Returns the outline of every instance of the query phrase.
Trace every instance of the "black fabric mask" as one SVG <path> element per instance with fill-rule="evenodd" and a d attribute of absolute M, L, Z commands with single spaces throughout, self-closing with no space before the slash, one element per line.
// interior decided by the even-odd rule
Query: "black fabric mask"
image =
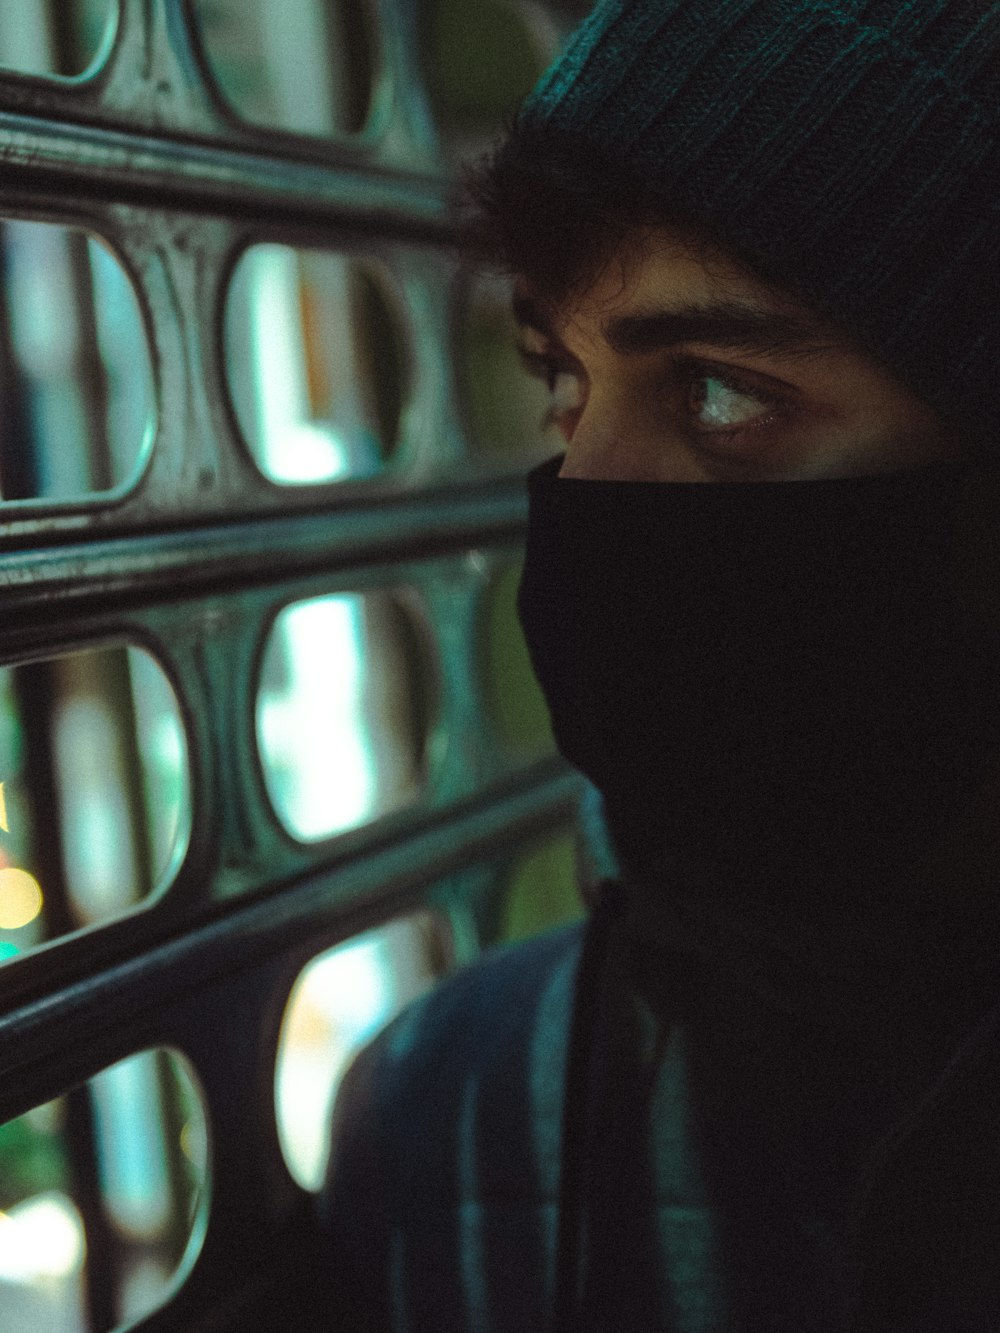
<path fill-rule="evenodd" d="M 528 539 L 518 607 L 533 663 L 549 705 L 559 750 L 602 791 L 612 833 L 626 871 L 641 879 L 678 853 L 728 870 L 744 901 L 756 891 L 790 903 L 803 883 L 836 885 L 836 916 L 853 906 L 892 913 L 911 884 L 907 872 L 982 781 L 983 762 L 1000 744 L 996 642 L 965 594 L 968 558 L 960 517 L 971 469 L 951 463 L 872 477 L 742 485 L 637 483 L 559 479 L 557 458 L 531 473 Z"/>

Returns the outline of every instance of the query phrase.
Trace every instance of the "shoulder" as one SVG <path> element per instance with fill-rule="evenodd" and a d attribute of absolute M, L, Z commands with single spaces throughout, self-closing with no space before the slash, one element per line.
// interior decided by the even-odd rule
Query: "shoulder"
<path fill-rule="evenodd" d="M 499 1309 L 494 1327 L 541 1328 L 558 1185 L 565 1061 L 583 927 L 576 925 L 488 954 L 409 1007 L 358 1056 L 343 1082 L 335 1109 L 328 1174 L 318 1207 L 330 1273 L 337 1276 L 330 1307 L 342 1313 L 345 1327 L 383 1331 L 395 1327 L 470 1329 L 471 1310 Z M 481 1283 L 474 1300 L 463 1284 L 471 1271 L 486 1275 L 498 1265 L 506 1276 Z M 516 1267 L 523 1281 L 507 1280 Z"/>
<path fill-rule="evenodd" d="M 573 983 L 583 932 L 578 924 L 521 943 L 492 950 L 475 963 L 460 970 L 404 1012 L 377 1040 L 369 1058 L 380 1061 L 385 1075 L 405 1083 L 416 1077 L 435 1076 L 449 1086 L 456 1080 L 464 1085 L 470 1077 L 483 1076 L 496 1061 L 504 1061 L 530 1040 L 540 1020 L 552 1019 L 561 1008 L 572 1003 Z"/>
<path fill-rule="evenodd" d="M 579 923 L 518 944 L 493 950 L 445 980 L 436 989 L 407 1008 L 359 1057 L 349 1077 L 371 1112 L 377 1106 L 394 1119 L 405 1118 L 412 1130 L 420 1122 L 436 1120 L 437 1116 L 467 1100 L 478 1086 L 512 1078 L 520 1085 L 532 1062 L 556 1057 L 562 1028 L 568 1029 L 575 975 L 583 932 Z"/>
<path fill-rule="evenodd" d="M 473 1186 L 462 1174 L 470 1136 L 497 1149 L 479 1155 L 476 1189 L 483 1188 L 483 1167 L 513 1168 L 510 1155 L 531 1147 L 530 1157 L 550 1157 L 550 1136 L 558 1133 L 564 1069 L 576 971 L 583 933 L 581 923 L 494 951 L 442 982 L 435 990 L 410 1006 L 359 1055 L 344 1081 L 336 1106 L 328 1188 L 344 1187 L 355 1166 L 371 1185 L 380 1177 L 391 1192 L 393 1180 L 427 1178 L 439 1197 L 463 1198 Z M 538 1142 L 514 1144 L 516 1120 Z M 413 1144 L 421 1144 L 419 1170 L 413 1160 Z"/>

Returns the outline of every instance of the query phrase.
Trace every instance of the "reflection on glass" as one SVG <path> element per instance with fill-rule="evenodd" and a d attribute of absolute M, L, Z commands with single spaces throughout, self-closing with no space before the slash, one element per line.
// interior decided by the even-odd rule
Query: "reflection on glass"
<path fill-rule="evenodd" d="M 10 866 L 0 867 L 0 929 L 11 931 L 20 930 L 38 918 L 43 907 L 43 895 L 37 879 L 25 870 Z"/>
<path fill-rule="evenodd" d="M 226 358 L 227 376 L 238 421 L 258 467 L 273 481 L 289 483 L 321 482 L 368 476 L 381 471 L 397 443 L 404 400 L 405 356 L 402 334 L 388 297 L 388 279 L 377 267 L 336 253 L 294 250 L 280 245 L 257 245 L 243 255 L 233 275 L 226 306 Z"/>
<path fill-rule="evenodd" d="M 161 669 L 146 652 L 128 646 L 85 651 L 0 672 L 0 962 L 88 922 L 106 921 L 127 911 L 167 877 L 185 842 L 189 809 L 188 771 L 185 739 L 175 696 Z"/>
<path fill-rule="evenodd" d="M 221 94 L 241 118 L 267 128 L 320 136 L 355 133 L 365 127 L 373 88 L 373 53 L 368 0 L 194 0 L 193 11 L 203 50 Z"/>
<path fill-rule="evenodd" d="M 429 913 L 419 913 L 368 932 L 314 959 L 298 978 L 286 1007 L 277 1054 L 275 1080 L 277 1122 L 282 1150 L 291 1175 L 305 1188 L 318 1191 L 322 1183 L 328 1152 L 329 1115 L 340 1080 L 353 1054 L 410 1001 L 429 989 L 442 970 L 442 945 L 439 925 Z"/>
<path fill-rule="evenodd" d="M 432 712 L 433 670 L 419 626 L 410 611 L 390 593 L 378 592 L 324 597 L 288 606 L 276 619 L 264 652 L 257 705 L 257 741 L 268 793 L 279 818 L 293 836 L 305 840 L 322 838 L 360 825 L 414 800 L 424 785 Z"/>
<path fill-rule="evenodd" d="M 480 621 L 480 657 L 484 695 L 489 718 L 498 737 L 512 757 L 527 759 L 551 752 L 554 747 L 547 706 L 533 671 L 518 620 L 516 602 L 521 568 L 517 565 L 498 569 L 487 591 Z"/>
<path fill-rule="evenodd" d="M 139 1053 L 101 1072 L 85 1085 L 0 1127 L 0 1327 L 21 1333 L 101 1333 L 124 1320 L 141 1317 L 162 1302 L 189 1243 L 201 1201 L 206 1197 L 208 1168 L 206 1120 L 194 1078 L 184 1058 L 173 1052 L 158 1050 Z M 94 1181 L 94 1194 L 79 1184 Z"/>
<path fill-rule="evenodd" d="M 473 450 L 492 463 L 503 462 L 525 470 L 564 446 L 554 430 L 546 430 L 545 419 L 552 402 L 545 384 L 527 374 L 517 352 L 514 323 L 511 315 L 509 284 L 496 280 L 482 279 L 471 284 L 463 302 L 458 349 L 462 374 L 462 391 Z"/>
<path fill-rule="evenodd" d="M 49 224 L 8 220 L 0 223 L 0 455 L 0 499 L 70 500 L 117 488 L 134 479 L 144 459 L 152 413 L 152 377 L 137 299 L 128 277 L 103 243 L 81 232 Z"/>
<path fill-rule="evenodd" d="M 44 75 L 76 76 L 97 66 L 109 48 L 117 15 L 117 0 L 0 0 L 0 66 L 22 73 Z"/>

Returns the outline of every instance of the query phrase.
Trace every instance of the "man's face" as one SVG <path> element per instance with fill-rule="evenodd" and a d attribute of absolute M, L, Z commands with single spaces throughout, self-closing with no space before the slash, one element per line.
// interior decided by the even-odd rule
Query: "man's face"
<path fill-rule="evenodd" d="M 526 369 L 548 383 L 552 397 L 549 419 L 566 443 L 562 476 L 609 480 L 693 482 L 789 480 L 858 475 L 915 467 L 958 452 L 939 415 L 835 330 L 710 247 L 691 245 L 667 231 L 645 231 L 611 257 L 594 283 L 553 315 L 545 313 L 525 283 L 516 287 L 514 304 Z"/>

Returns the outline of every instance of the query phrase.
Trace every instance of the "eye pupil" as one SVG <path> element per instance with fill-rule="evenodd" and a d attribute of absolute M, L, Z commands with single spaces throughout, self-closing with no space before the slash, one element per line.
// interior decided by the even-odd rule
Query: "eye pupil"
<path fill-rule="evenodd" d="M 703 376 L 693 381 L 689 389 L 689 407 L 695 415 L 699 414 L 704 408 L 708 399 L 707 378 Z"/>

